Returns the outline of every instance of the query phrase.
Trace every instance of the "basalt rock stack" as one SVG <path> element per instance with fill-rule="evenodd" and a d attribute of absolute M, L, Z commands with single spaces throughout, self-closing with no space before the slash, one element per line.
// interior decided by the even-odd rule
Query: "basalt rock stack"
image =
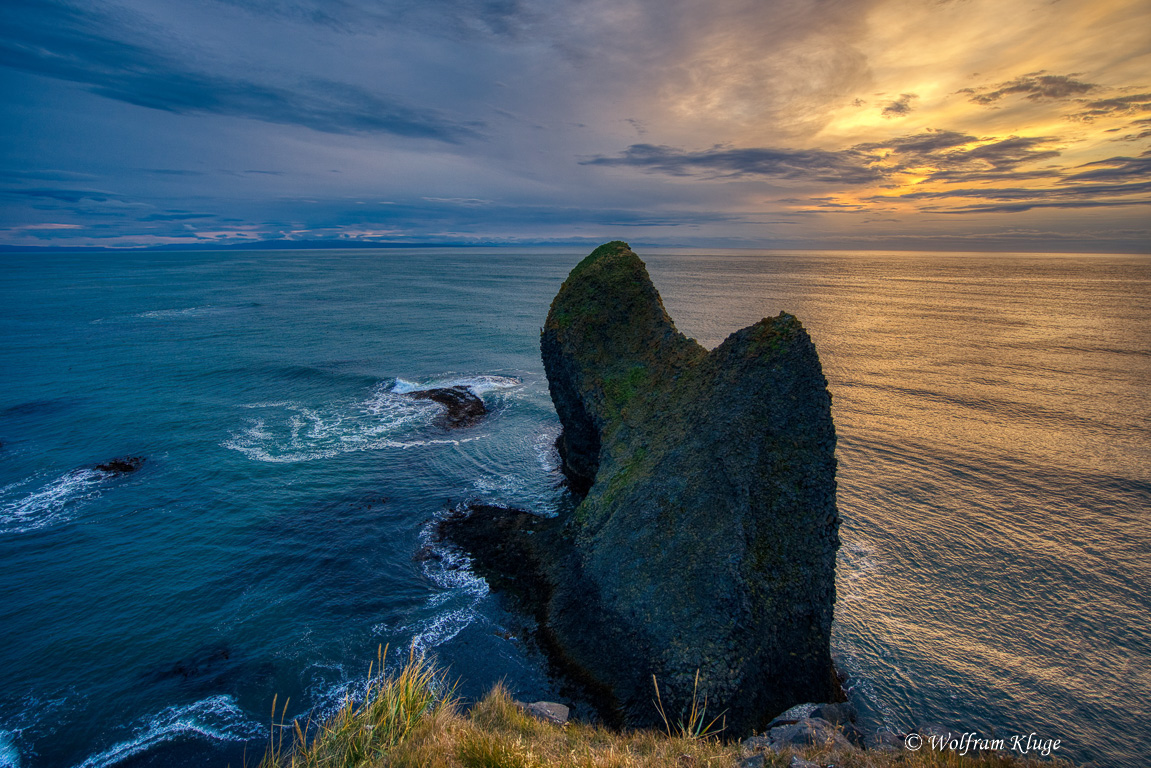
<path fill-rule="evenodd" d="M 784 313 L 734 333 L 711 353 L 676 330 L 640 259 L 622 241 L 599 247 L 573 269 L 552 303 L 540 340 L 551 394 L 564 429 L 557 443 L 570 486 L 584 498 L 567 519 L 541 522 L 524 551 L 544 561 L 537 570 L 548 582 L 536 609 L 547 643 L 566 664 L 609 693 L 623 720 L 634 725 L 659 725 L 651 676 L 657 677 L 664 708 L 673 723 L 691 702 L 698 670 L 698 699 L 707 698 L 709 715 L 725 714 L 728 735 L 739 736 L 763 727 L 773 716 L 800 702 L 835 700 L 838 688 L 830 655 L 837 532 L 835 438 L 830 399 L 815 348 L 797 319 Z M 497 545 L 506 554 L 514 536 L 507 532 Z"/>

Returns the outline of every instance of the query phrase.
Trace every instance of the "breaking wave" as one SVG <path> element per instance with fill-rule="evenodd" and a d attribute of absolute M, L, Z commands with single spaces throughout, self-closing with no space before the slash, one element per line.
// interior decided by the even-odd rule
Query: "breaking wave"
<path fill-rule="evenodd" d="M 30 477 L 0 488 L 0 533 L 18 533 L 43 528 L 69 520 L 85 501 L 98 497 L 102 492 L 102 486 L 117 474 L 93 469 L 77 469 L 64 474 L 28 493 L 26 488 L 36 481 L 36 477 Z"/>
<path fill-rule="evenodd" d="M 141 723 L 132 737 L 86 759 L 76 768 L 106 768 L 176 738 L 190 737 L 219 742 L 242 742 L 266 735 L 265 727 L 244 715 L 230 695 L 216 695 L 189 705 L 169 707 Z"/>
<path fill-rule="evenodd" d="M 223 447 L 238 451 L 254 461 L 288 463 L 317 460 L 355 451 L 408 448 L 437 445 L 457 445 L 474 440 L 475 436 L 453 437 L 430 437 L 425 435 L 443 407 L 429 400 L 418 400 L 404 396 L 411 392 L 430 388 L 466 386 L 479 396 L 483 393 L 514 388 L 522 384 L 518 378 L 482 375 L 473 377 L 436 380 L 421 384 L 399 379 L 377 385 L 366 400 L 339 402 L 316 406 L 294 401 L 253 403 L 241 407 L 266 411 L 270 416 L 249 418 L 243 427 L 235 431 L 222 443 Z"/>

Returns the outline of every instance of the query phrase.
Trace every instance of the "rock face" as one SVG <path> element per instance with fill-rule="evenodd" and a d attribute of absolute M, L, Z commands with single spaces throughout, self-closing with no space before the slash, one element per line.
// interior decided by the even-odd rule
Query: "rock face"
<path fill-rule="evenodd" d="M 572 270 L 552 304 L 540 339 L 543 361 L 563 433 L 557 445 L 572 489 L 588 492 L 568 524 L 579 569 L 555 586 L 548 624 L 573 661 L 613 688 L 631 722 L 653 720 L 651 674 L 657 675 L 664 698 L 677 708 L 690 700 L 696 669 L 713 714 L 726 710 L 729 729 L 738 732 L 761 726 L 773 715 L 798 702 L 831 700 L 836 687 L 829 649 L 838 523 L 831 402 L 815 348 L 797 319 L 784 313 L 734 333 L 711 353 L 676 330 L 640 260 L 624 242 L 600 246 Z"/>
<path fill-rule="evenodd" d="M 510 568 L 526 573 L 507 587 L 532 604 L 545 645 L 560 662 L 609 699 L 620 721 L 635 725 L 660 725 L 654 702 L 653 674 L 670 720 L 690 706 L 697 669 L 700 698 L 707 696 L 708 719 L 724 712 L 728 736 L 745 736 L 798 702 L 836 700 L 839 691 L 829 651 L 837 535 L 835 439 L 829 395 L 814 346 L 796 318 L 783 313 L 736 332 L 711 353 L 676 330 L 640 260 L 624 242 L 613 242 L 598 248 L 573 269 L 554 300 L 541 335 L 541 349 L 552 398 L 564 429 L 557 443 L 568 483 L 583 499 L 572 514 L 553 520 L 528 521 L 521 512 L 485 508 L 449 522 L 446 534 L 474 554 L 478 571 L 489 578 Z"/>

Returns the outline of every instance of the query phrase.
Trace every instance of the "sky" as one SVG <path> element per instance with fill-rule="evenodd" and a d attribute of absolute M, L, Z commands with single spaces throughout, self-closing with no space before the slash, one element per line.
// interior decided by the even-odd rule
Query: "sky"
<path fill-rule="evenodd" d="M 591 243 L 614 239 L 665 246 L 719 247 L 1127 252 L 1151 251 L 1151 2 L 1142 0 L 90 0 L 1 0 L 0 16 L 0 246 L 132 246 L 201 244 L 206 247 L 267 240 L 359 240 L 384 243 Z"/>

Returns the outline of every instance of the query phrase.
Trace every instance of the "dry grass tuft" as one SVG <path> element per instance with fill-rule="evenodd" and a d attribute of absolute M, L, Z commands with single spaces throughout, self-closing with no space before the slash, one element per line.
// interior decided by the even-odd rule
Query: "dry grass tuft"
<path fill-rule="evenodd" d="M 453 689 L 446 687 L 440 674 L 431 663 L 411 649 L 406 666 L 394 676 L 384 673 L 386 649 L 378 651 L 375 675 L 370 668 L 362 700 L 357 701 L 349 695 L 334 715 L 318 725 L 314 734 L 310 733 L 310 721 L 303 726 L 296 720 L 290 729 L 285 726 L 286 701 L 280 716 L 280 725 L 275 724 L 276 703 L 274 699 L 272 713 L 272 738 L 259 768 L 357 768 L 376 765 L 390 748 L 402 742 L 430 715 L 437 715 L 454 707 Z M 288 749 L 284 748 L 284 733 L 289 729 L 293 732 Z"/>

